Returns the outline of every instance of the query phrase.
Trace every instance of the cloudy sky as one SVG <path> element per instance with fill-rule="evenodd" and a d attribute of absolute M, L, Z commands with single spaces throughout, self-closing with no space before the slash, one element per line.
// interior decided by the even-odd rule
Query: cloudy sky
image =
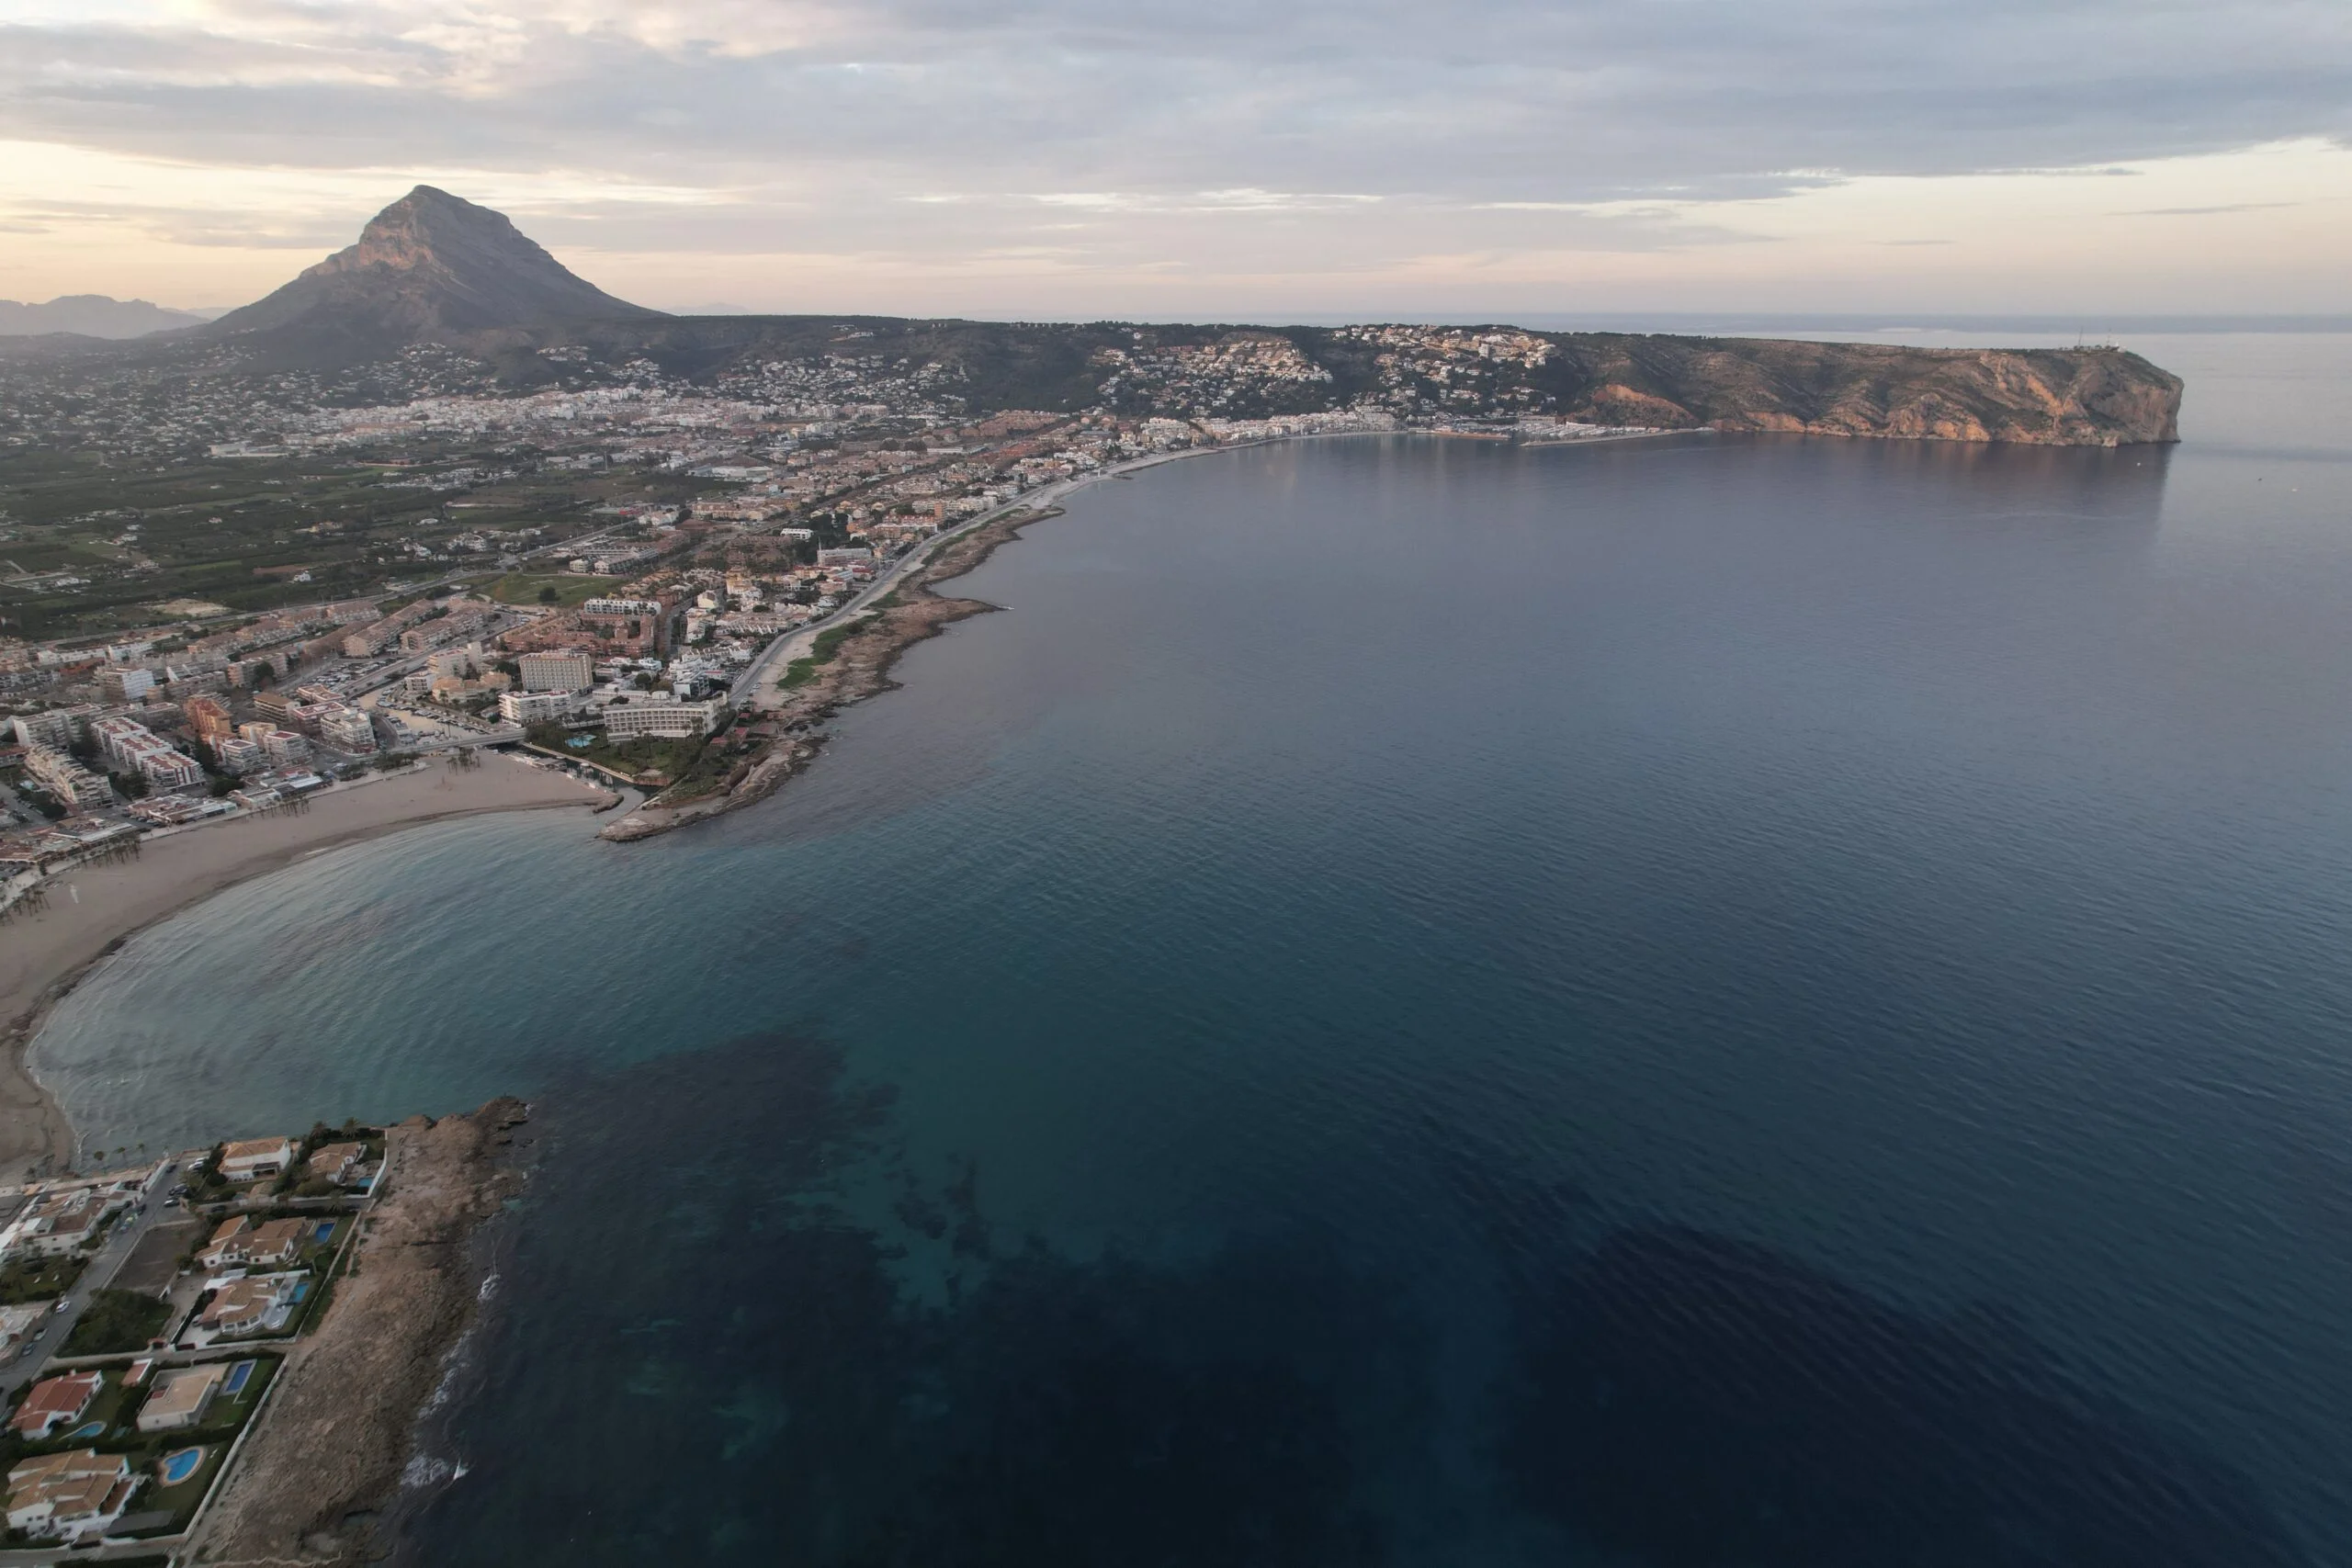
<path fill-rule="evenodd" d="M 421 180 L 498 207 L 594 282 L 655 306 L 1046 316 L 1561 315 L 1583 310 L 2352 311 L 2352 2 L 2314 0 L 1221 0 L 1175 6 L 1028 0 L 0 0 L 0 298 L 95 291 L 196 306 L 242 303 L 352 238 L 368 215 Z"/>

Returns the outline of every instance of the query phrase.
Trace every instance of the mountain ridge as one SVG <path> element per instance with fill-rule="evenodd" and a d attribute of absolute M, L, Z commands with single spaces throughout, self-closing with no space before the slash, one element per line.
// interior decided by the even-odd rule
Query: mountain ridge
<path fill-rule="evenodd" d="M 198 327 L 220 313 L 168 308 L 144 299 L 119 299 L 100 294 L 62 295 L 44 302 L 0 300 L 0 336 L 18 337 L 66 333 L 103 340 L 130 340 L 154 333 Z"/>

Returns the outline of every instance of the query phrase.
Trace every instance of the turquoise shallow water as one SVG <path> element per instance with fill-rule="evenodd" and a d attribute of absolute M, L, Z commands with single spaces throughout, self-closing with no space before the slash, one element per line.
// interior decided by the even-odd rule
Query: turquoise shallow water
<path fill-rule="evenodd" d="M 563 818 L 482 819 L 354 847 L 232 893 L 143 936 L 57 1013 L 36 1059 L 98 1146 L 535 1097 L 541 1174 L 503 1240 L 497 1303 L 435 1450 L 469 1467 L 404 1523 L 420 1562 L 2333 1563 L 2352 1552 L 2352 818 L 2351 682 L 2352 340 L 2212 339 L 2149 346 L 2193 384 L 2184 447 L 2096 454 L 1708 437 L 1538 452 L 1431 441 L 1333 441 L 1208 457 L 1085 492 L 969 584 L 1006 606 L 910 655 L 901 689 L 853 712 L 818 770 L 775 803 L 697 832 L 620 849 Z"/>

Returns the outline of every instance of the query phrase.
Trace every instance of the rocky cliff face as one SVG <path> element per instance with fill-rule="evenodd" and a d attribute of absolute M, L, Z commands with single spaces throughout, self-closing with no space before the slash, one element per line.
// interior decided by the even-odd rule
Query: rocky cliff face
<path fill-rule="evenodd" d="M 1585 416 L 1605 423 L 1747 431 L 2051 445 L 2104 446 L 2176 442 L 2182 382 L 2140 356 L 2119 349 L 1940 350 L 1889 345 L 1565 333 L 1557 339 L 1578 383 L 1568 398 Z"/>
<path fill-rule="evenodd" d="M 575 321 L 650 319 L 660 314 L 608 295 L 565 268 L 503 214 L 422 185 L 371 220 L 357 243 L 321 262 L 260 301 L 225 315 L 198 334 L 207 339 L 237 339 L 241 345 L 287 362 L 314 363 L 374 357 L 419 342 L 469 345 L 483 333 Z"/>

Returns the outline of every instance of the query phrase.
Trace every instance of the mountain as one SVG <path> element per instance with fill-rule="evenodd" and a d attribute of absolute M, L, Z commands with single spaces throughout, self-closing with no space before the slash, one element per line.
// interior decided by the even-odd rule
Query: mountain
<path fill-rule="evenodd" d="M 236 345 L 253 361 L 296 366 L 348 364 L 384 357 L 414 344 L 433 343 L 478 351 L 495 348 L 503 333 L 572 321 L 652 319 L 661 314 L 608 295 L 568 270 L 500 213 L 431 186 L 421 185 L 370 220 L 356 243 L 308 269 L 273 294 L 220 318 L 196 335 Z"/>
<path fill-rule="evenodd" d="M 794 363 L 838 375 L 844 347 L 877 378 L 876 400 L 910 370 L 962 412 L 1107 408 L 1124 415 L 1255 417 L 1374 405 L 1416 422 L 1481 420 L 1502 425 L 1536 410 L 1606 424 L 2062 446 L 2108 446 L 2177 441 L 2181 382 L 2138 355 L 2115 348 L 1983 350 L 1609 332 L 1531 332 L 1512 326 L 1267 327 L 727 314 L 669 315 L 615 299 L 570 272 L 500 213 L 423 185 L 371 220 L 358 241 L 267 297 L 204 326 L 126 346 L 64 335 L 0 341 L 0 362 L 56 367 L 57 377 L 141 373 L 190 378 L 382 365 L 417 344 L 445 344 L 479 361 L 486 382 L 510 389 L 625 383 L 651 367 L 687 383 L 763 378 Z"/>
<path fill-rule="evenodd" d="M 219 312 L 202 312 L 165 308 L 142 299 L 119 300 L 102 295 L 72 295 L 36 304 L 0 299 L 0 336 L 24 336 L 65 333 L 103 339 L 130 339 L 159 332 L 198 326 Z"/>

